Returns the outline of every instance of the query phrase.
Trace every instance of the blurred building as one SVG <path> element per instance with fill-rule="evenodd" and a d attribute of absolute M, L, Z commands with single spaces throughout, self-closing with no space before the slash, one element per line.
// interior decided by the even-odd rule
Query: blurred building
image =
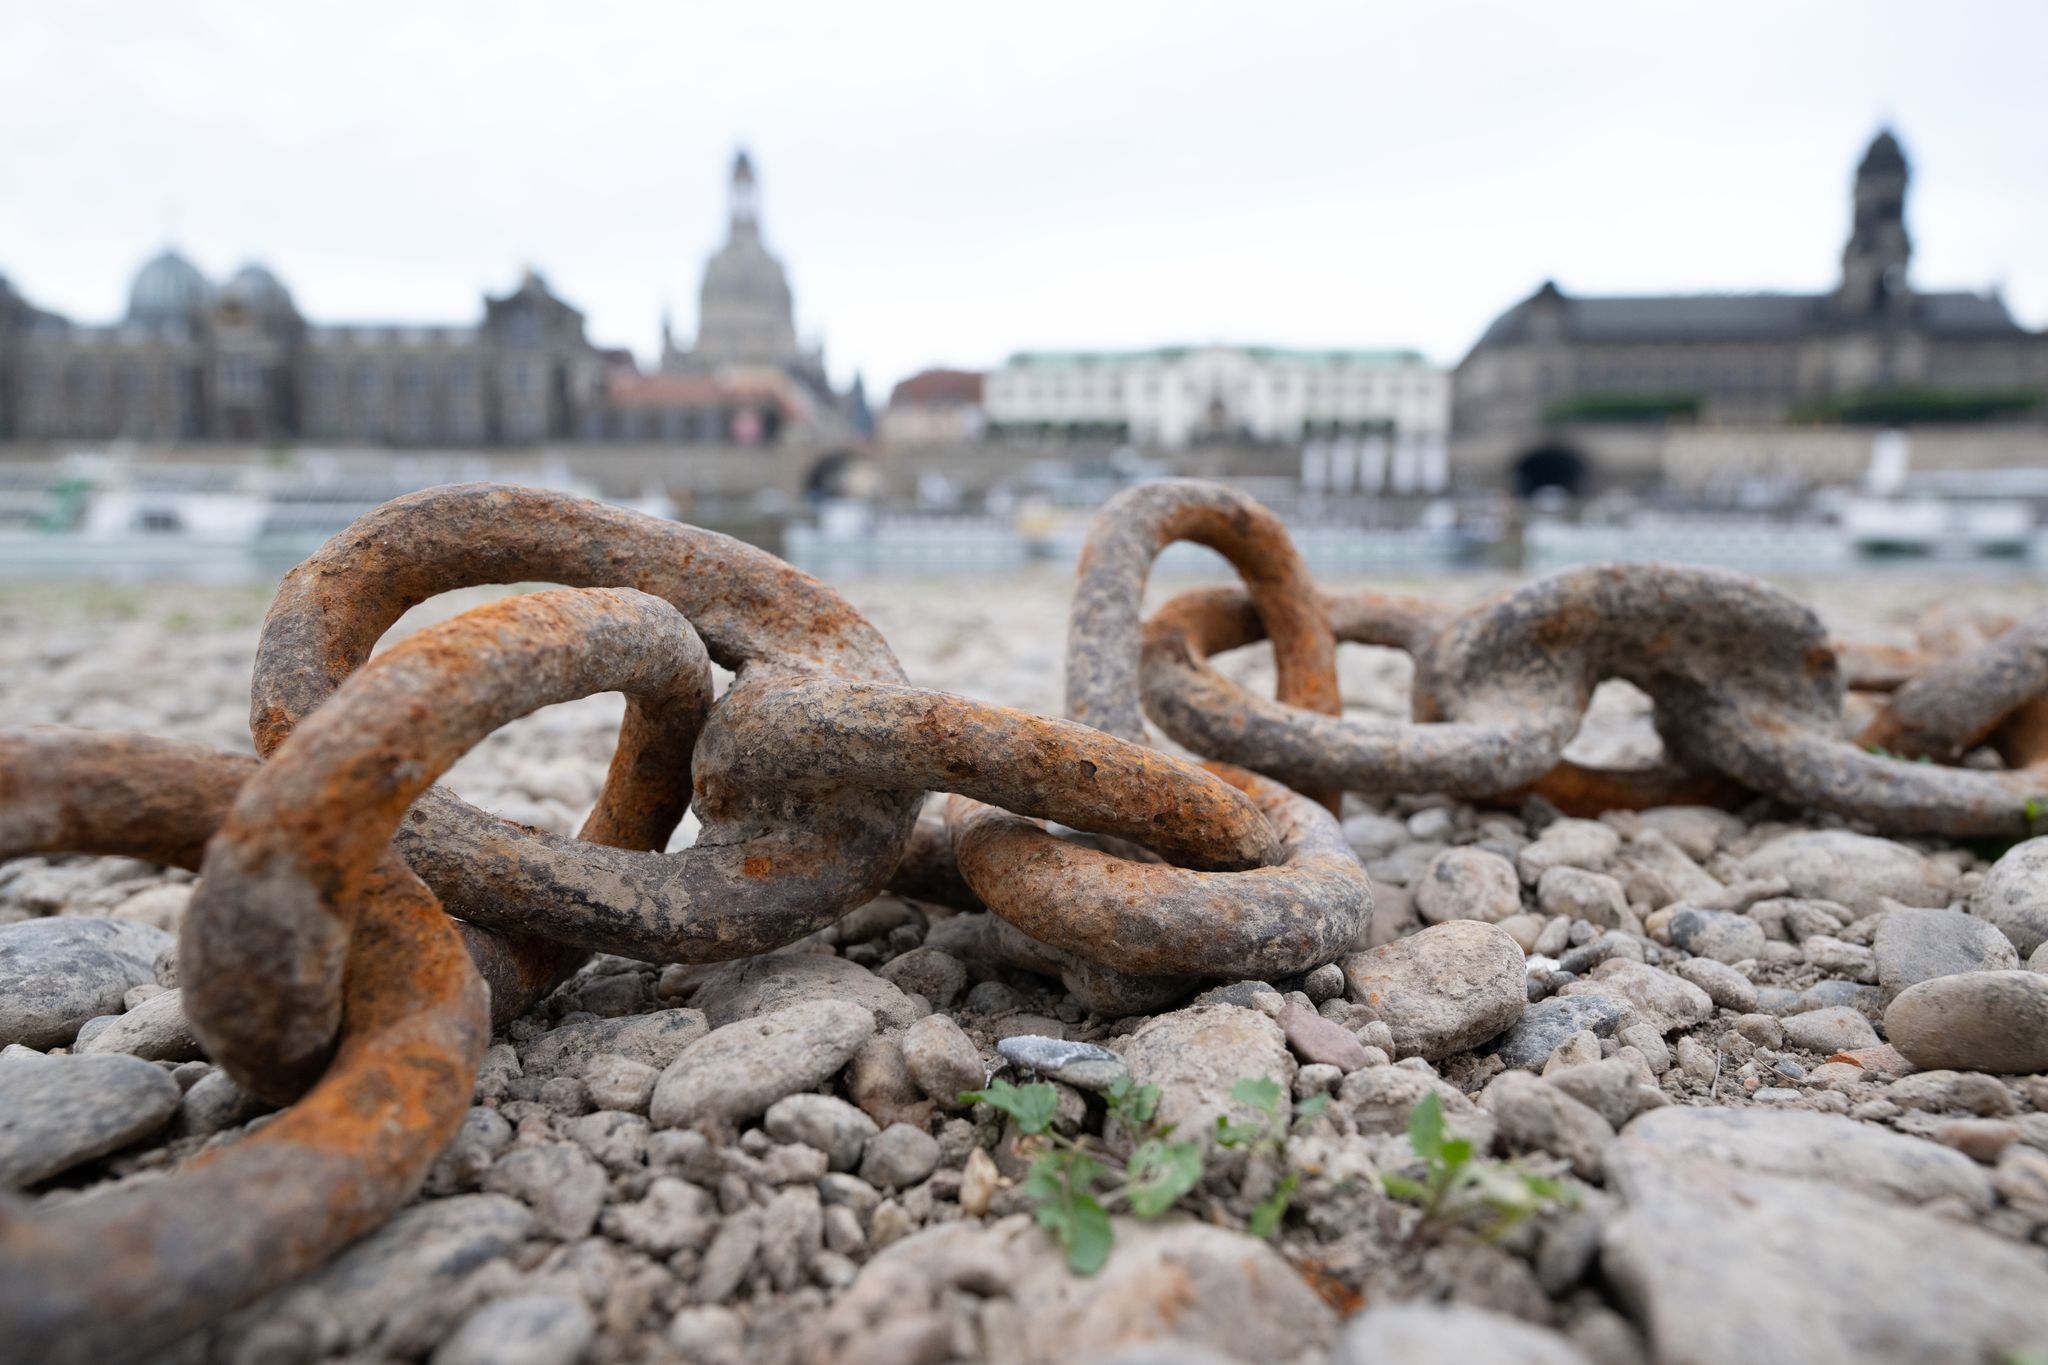
<path fill-rule="evenodd" d="M 984 376 L 981 372 L 930 368 L 896 384 L 878 426 L 878 434 L 885 445 L 896 447 L 951 445 L 979 440 L 986 426 L 983 409 Z"/>
<path fill-rule="evenodd" d="M 861 403 L 831 390 L 819 351 L 798 348 L 787 277 L 760 241 L 757 190 L 750 161 L 742 152 L 733 165 L 731 238 L 705 267 L 699 343 L 678 352 L 665 335 L 660 373 L 642 374 L 627 351 L 599 349 L 586 336 L 584 316 L 529 269 L 514 290 L 484 299 L 479 321 L 450 325 L 317 323 L 303 318 L 282 280 L 252 263 L 218 286 L 175 250 L 165 250 L 137 272 L 122 320 L 86 326 L 32 306 L 0 276 L 0 441 L 289 442 L 416 447 L 514 446 L 583 441 L 756 446 L 796 437 L 821 445 L 850 438 Z"/>
<path fill-rule="evenodd" d="M 1205 443 L 1296 445 L 1318 439 L 1382 438 L 1426 464 L 1441 464 L 1448 429 L 1450 378 L 1416 352 L 1395 350 L 1302 350 L 1218 345 L 1121 352 L 1022 352 L 986 377 L 983 405 L 990 435 L 1059 436 L 1127 441 L 1143 449 L 1174 452 Z"/>
<path fill-rule="evenodd" d="M 1553 485 L 1574 492 L 1602 483 L 1655 480 L 1663 471 L 1666 429 L 2009 418 L 2035 410 L 2048 383 L 2048 335 L 2021 328 L 1996 293 L 1918 292 L 1908 280 L 1911 248 L 1903 216 L 1910 169 L 1895 135 L 1885 130 L 1870 144 L 1854 176 L 1851 228 L 1836 289 L 1817 295 L 1766 293 L 1681 296 L 1578 297 L 1549 281 L 1496 319 L 1454 372 L 1453 465 L 1465 482 L 1511 482 L 1522 493 Z"/>

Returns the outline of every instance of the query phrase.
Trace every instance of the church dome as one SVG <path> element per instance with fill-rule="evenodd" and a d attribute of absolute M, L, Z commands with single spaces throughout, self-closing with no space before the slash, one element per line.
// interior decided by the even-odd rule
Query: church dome
<path fill-rule="evenodd" d="M 738 303 L 772 308 L 787 314 L 792 308 L 791 292 L 784 267 L 764 246 L 756 235 L 736 235 L 707 262 L 702 287 L 702 298 L 705 303 Z"/>
<path fill-rule="evenodd" d="M 259 263 L 251 262 L 240 268 L 222 289 L 222 300 L 251 314 L 260 316 L 289 315 L 295 311 L 289 292 L 275 274 Z"/>
<path fill-rule="evenodd" d="M 174 250 L 167 249 L 142 267 L 132 285 L 128 313 L 128 322 L 151 326 L 187 322 L 205 309 L 212 299 L 212 287 L 198 268 Z"/>

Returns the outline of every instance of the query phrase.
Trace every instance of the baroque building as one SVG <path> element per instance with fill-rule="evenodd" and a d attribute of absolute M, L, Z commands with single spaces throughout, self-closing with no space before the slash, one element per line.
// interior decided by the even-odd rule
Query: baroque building
<path fill-rule="evenodd" d="M 855 403 L 831 390 L 820 352 L 798 348 L 787 277 L 760 242 L 758 196 L 750 162 L 743 151 L 733 166 L 732 238 L 706 267 L 699 345 L 688 353 L 665 347 L 660 373 L 642 373 L 628 352 L 600 349 L 587 338 L 584 316 L 530 269 L 507 294 L 486 297 L 476 321 L 445 325 L 320 323 L 303 318 L 285 284 L 254 262 L 217 285 L 176 250 L 164 250 L 136 273 L 123 319 L 107 325 L 80 324 L 34 306 L 0 275 L 0 441 L 288 442 L 409 447 L 525 446 L 583 440 L 670 444 L 764 445 L 795 436 L 826 443 L 849 437 Z"/>
<path fill-rule="evenodd" d="M 1524 494 L 1549 485 L 1576 492 L 1601 483 L 1650 480 L 1661 473 L 1661 429 L 1743 428 L 2015 418 L 2037 411 L 2048 386 L 2048 335 L 2022 328 L 1996 293 L 1915 290 L 1909 278 L 1911 247 L 1904 217 L 1910 167 L 1895 135 L 1885 129 L 1870 143 L 1853 177 L 1850 235 L 1842 253 L 1838 285 L 1830 292 L 1578 297 L 1549 281 L 1495 319 L 1453 374 L 1453 465 L 1468 483 L 1506 479 Z"/>

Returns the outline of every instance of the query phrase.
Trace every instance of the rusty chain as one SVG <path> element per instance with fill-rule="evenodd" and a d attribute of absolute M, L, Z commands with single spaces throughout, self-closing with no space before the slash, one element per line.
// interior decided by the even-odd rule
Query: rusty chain
<path fill-rule="evenodd" d="M 1166 480 L 1120 494 L 1095 521 L 1071 608 L 1065 721 L 912 687 L 878 632 L 832 589 L 762 551 L 707 531 L 543 491 L 478 484 L 436 489 L 377 507 L 285 577 L 263 626 L 250 717 L 260 761 L 139 736 L 42 731 L 0 735 L 0 853 L 120 853 L 201 872 L 178 946 L 187 1013 L 209 1054 L 249 1093 L 291 1107 L 279 1118 L 159 1179 L 44 1208 L 0 1201 L 0 1313 L 36 1358 L 98 1360 L 141 1356 L 320 1263 L 411 1197 L 465 1110 L 489 1030 L 525 1012 L 597 950 L 674 963 L 740 958 L 800 941 L 885 888 L 989 913 L 979 930 L 998 957 L 1060 978 L 1091 1007 L 1150 1008 L 1207 979 L 1286 978 L 1335 959 L 1361 937 L 1371 890 L 1333 815 L 1341 792 L 1431 791 L 1484 799 L 1539 793 L 1576 812 L 1760 793 L 1906 832 L 2013 833 L 2048 764 L 2048 623 L 1957 614 L 1925 625 L 1919 650 L 1836 645 L 1800 603 L 1738 574 L 1654 565 L 1569 570 L 1465 611 L 1394 595 L 1322 596 L 1279 521 L 1250 498 L 1215 484 Z M 615 753 L 595 809 L 574 839 L 497 820 L 433 783 L 465 752 L 503 724 L 544 705 L 611 690 L 628 698 Z M 1655 770 L 1610 773 L 1563 762 L 1595 684 L 1623 678 L 1648 692 L 1670 760 Z M 1394 646 L 1415 656 L 1414 720 L 1371 724 L 1343 718 L 1335 662 L 1338 641 Z M 1184 593 L 1140 621 L 1153 559 L 1178 539 L 1209 545 L 1235 566 L 1244 586 Z M 536 582 L 566 585 L 493 601 L 371 653 L 407 609 L 457 587 Z M 1211 657 L 1271 636 L 1279 698 L 1251 697 L 1214 670 Z M 1987 741 L 2006 758 L 2004 772 L 1900 761 L 1955 758 Z M 1199 766 L 1149 744 L 1146 715 L 1179 744 L 1217 761 Z M 690 806 L 703 827 L 692 847 L 663 851 Z M 715 697 L 712 663 L 734 675 Z"/>
<path fill-rule="evenodd" d="M 2048 614 L 1944 635 L 1942 657 L 1897 650 L 1838 649 L 1812 611 L 1779 590 L 1728 570 L 1631 563 L 1566 570 L 1460 612 L 1412 599 L 1379 595 L 1297 597 L 1292 614 L 1270 618 L 1253 588 L 1185 592 L 1160 607 L 1135 642 L 1117 636 L 1120 661 L 1134 654 L 1145 711 L 1172 738 L 1196 753 L 1257 770 L 1305 791 L 1438 792 L 1478 799 L 1542 794 L 1572 813 L 1759 795 L 1865 822 L 1883 832 L 1962 837 L 2029 833 L 2048 785 Z M 1272 635 L 1280 659 L 1299 646 L 1304 601 L 1338 640 L 1399 648 L 1415 658 L 1411 720 L 1368 723 L 1331 714 L 1324 686 L 1303 687 L 1281 669 L 1276 701 L 1251 696 L 1209 665 L 1210 657 Z M 1562 760 L 1599 681 L 1625 679 L 1649 695 L 1670 762 L 1641 772 L 1587 769 Z M 1844 652 L 1863 677 L 1897 689 L 1860 728 L 1845 708 Z M 1910 760 L 1953 759 L 1993 736 L 2008 767 L 1994 771 Z M 1126 493 L 1102 514 L 1143 534 L 1150 510 Z M 1071 630 L 1099 650 L 1093 626 L 1110 613 L 1077 597 Z M 1116 586 L 1118 622 L 1136 616 L 1139 587 L 1126 577 Z"/>

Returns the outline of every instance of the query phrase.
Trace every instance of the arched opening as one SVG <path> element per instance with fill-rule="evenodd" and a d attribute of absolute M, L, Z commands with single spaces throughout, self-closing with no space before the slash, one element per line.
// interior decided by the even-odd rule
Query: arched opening
<path fill-rule="evenodd" d="M 834 451 L 824 455 L 814 462 L 805 475 L 804 490 L 806 497 L 813 502 L 846 496 L 848 492 L 848 478 L 853 460 L 852 452 Z"/>
<path fill-rule="evenodd" d="M 1581 496 L 1587 481 L 1589 466 L 1585 458 L 1575 450 L 1562 445 L 1546 444 L 1530 450 L 1517 459 L 1511 469 L 1516 497 L 1527 499 L 1546 489 L 1557 489 L 1574 498 Z"/>

